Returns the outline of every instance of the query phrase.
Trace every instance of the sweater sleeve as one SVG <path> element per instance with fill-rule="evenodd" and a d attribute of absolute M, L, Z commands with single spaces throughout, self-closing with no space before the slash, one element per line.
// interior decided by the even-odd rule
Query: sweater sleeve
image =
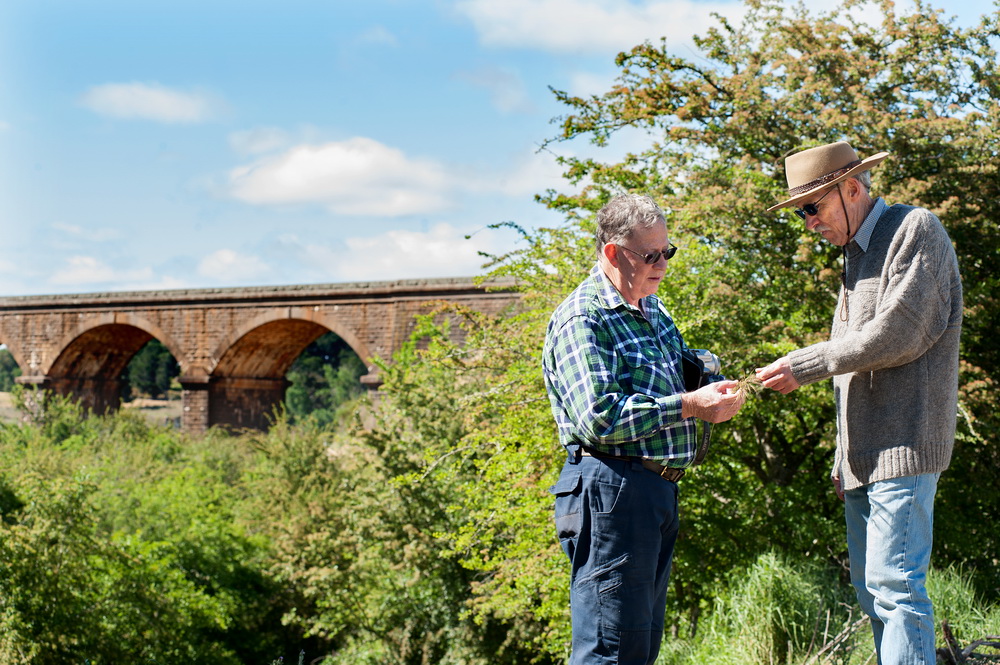
<path fill-rule="evenodd" d="M 926 210 L 914 209 L 903 222 L 890 244 L 878 285 L 879 293 L 871 311 L 859 316 L 868 317 L 859 327 L 848 322 L 849 329 L 833 336 L 831 340 L 793 351 L 789 356 L 792 371 L 798 381 L 804 385 L 842 374 L 873 371 L 905 364 L 923 355 L 947 329 L 952 310 L 951 298 L 954 251 L 947 235 L 937 218 Z"/>

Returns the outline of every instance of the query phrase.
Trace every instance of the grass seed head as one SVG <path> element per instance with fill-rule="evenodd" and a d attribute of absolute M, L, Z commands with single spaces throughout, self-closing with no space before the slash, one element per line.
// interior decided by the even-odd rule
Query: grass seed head
<path fill-rule="evenodd" d="M 763 388 L 762 383 L 753 370 L 750 370 L 745 376 L 738 380 L 737 392 L 742 392 L 745 398 L 757 393 Z"/>

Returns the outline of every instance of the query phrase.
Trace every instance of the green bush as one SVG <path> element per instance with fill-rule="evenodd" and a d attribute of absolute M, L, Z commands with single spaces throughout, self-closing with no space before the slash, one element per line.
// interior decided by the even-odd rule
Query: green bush
<path fill-rule="evenodd" d="M 246 499 L 241 481 L 255 454 L 240 439 L 217 432 L 193 440 L 167 428 L 153 427 L 136 414 L 127 411 L 112 417 L 86 417 L 61 399 L 34 395 L 36 424 L 0 425 L 0 636 L 0 662 L 38 663 L 201 662 L 224 663 L 260 662 L 305 644 L 301 634 L 280 625 L 282 592 L 268 573 L 269 543 L 246 528 L 240 513 Z"/>

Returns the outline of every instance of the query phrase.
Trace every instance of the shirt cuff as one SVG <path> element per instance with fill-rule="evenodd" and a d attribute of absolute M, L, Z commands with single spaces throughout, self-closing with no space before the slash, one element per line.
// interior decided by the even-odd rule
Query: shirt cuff
<path fill-rule="evenodd" d="M 680 394 L 674 394 L 659 399 L 661 420 L 661 429 L 682 421 L 682 398 Z"/>

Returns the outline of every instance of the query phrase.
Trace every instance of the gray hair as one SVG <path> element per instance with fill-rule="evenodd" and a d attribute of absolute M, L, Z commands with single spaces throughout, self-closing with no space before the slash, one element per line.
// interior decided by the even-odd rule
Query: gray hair
<path fill-rule="evenodd" d="M 858 180 L 860 184 L 864 187 L 866 191 L 870 192 L 872 184 L 871 170 L 866 170 L 859 173 L 852 177 Z"/>
<path fill-rule="evenodd" d="M 628 239 L 635 230 L 650 228 L 660 223 L 665 223 L 664 214 L 650 196 L 635 194 L 624 194 L 615 197 L 600 209 L 597 214 L 596 246 L 599 254 L 607 243 L 619 244 Z"/>

